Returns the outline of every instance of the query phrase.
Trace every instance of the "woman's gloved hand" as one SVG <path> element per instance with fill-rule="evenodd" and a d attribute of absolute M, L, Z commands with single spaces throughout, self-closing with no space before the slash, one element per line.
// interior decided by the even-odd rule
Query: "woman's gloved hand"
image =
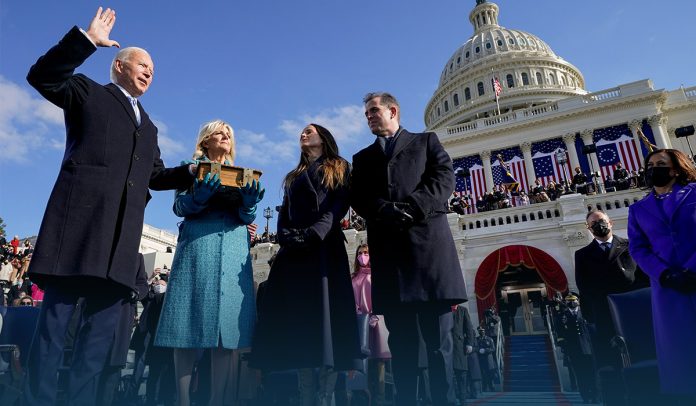
<path fill-rule="evenodd" d="M 245 207 L 250 208 L 256 205 L 262 200 L 265 193 L 265 189 L 261 187 L 261 185 L 259 181 L 254 180 L 250 183 L 248 183 L 240 189 L 240 192 L 242 200 L 242 205 Z"/>
<path fill-rule="evenodd" d="M 211 177 L 211 173 L 207 173 L 202 181 L 196 179 L 194 183 L 193 194 L 193 201 L 200 205 L 205 205 L 220 187 L 220 181 L 219 176 L 220 175 L 216 174 Z"/>

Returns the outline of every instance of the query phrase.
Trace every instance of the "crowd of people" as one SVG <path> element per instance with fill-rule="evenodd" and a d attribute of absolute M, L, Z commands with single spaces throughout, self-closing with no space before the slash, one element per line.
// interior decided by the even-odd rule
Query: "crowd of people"
<path fill-rule="evenodd" d="M 564 181 L 558 182 L 550 181 L 545 186 L 541 179 L 537 178 L 529 190 L 511 191 L 508 185 L 502 184 L 496 186 L 475 199 L 469 191 L 454 193 L 449 202 L 450 211 L 462 215 L 467 214 L 468 209 L 475 207 L 477 212 L 482 212 L 551 201 L 555 201 L 563 195 L 572 193 L 589 194 L 595 194 L 599 188 L 598 181 L 601 177 L 600 172 L 587 174 L 583 173 L 580 167 L 576 167 L 574 176 L 571 181 Z M 637 172 L 624 169 L 621 163 L 617 163 L 614 172 L 614 177 L 607 175 L 603 181 L 602 190 L 607 193 L 635 188 L 642 188 L 646 187 L 645 172 L 642 166 Z"/>
<path fill-rule="evenodd" d="M 497 377 L 496 342 L 486 328 L 501 321 L 490 315 L 477 332 L 466 321 L 467 293 L 457 249 L 446 217 L 455 183 L 452 161 L 434 132 L 412 133 L 401 126 L 401 109 L 395 97 L 387 92 L 368 93 L 363 100 L 366 121 L 376 140 L 353 156 L 352 167 L 341 155 L 332 131 L 316 123 L 307 123 L 298 136 L 298 164 L 283 179 L 284 200 L 279 209 L 276 240 L 280 248 L 271 264 L 268 279 L 255 290 L 250 249 L 257 207 L 266 192 L 256 179 L 236 189 L 224 184 L 216 173 L 197 176 L 200 162 L 234 165 L 236 140 L 231 124 L 219 119 L 206 122 L 197 134 L 191 158 L 170 169 L 160 160 L 156 128 L 139 101 L 152 82 L 155 65 L 146 50 L 132 47 L 119 50 L 111 64 L 111 84 L 101 85 L 73 71 L 100 47 L 120 46 L 109 37 L 116 19 L 114 10 L 99 8 L 86 31 L 75 27 L 31 67 L 28 80 L 44 97 L 65 111 L 67 138 L 64 161 L 46 210 L 28 269 L 9 272 L 13 283 L 27 275 L 44 293 L 22 392 L 24 405 L 57 404 L 59 370 L 66 369 L 67 379 L 61 390 L 67 405 L 112 404 L 129 344 L 136 350 L 137 365 L 128 387 L 137 392 L 143 365 L 150 364 L 147 397 L 148 404 L 242 404 L 260 396 L 244 379 L 253 376 L 265 404 L 289 404 L 282 390 L 283 377 L 291 376 L 297 387 L 297 405 L 331 405 L 340 378 L 347 393 L 359 375 L 367 377 L 362 391 L 373 405 L 389 396 L 385 378 L 388 366 L 394 386 L 394 405 L 460 405 L 478 394 L 470 389 L 479 371 L 482 390 L 491 390 Z M 696 261 L 693 234 L 696 172 L 677 150 L 659 150 L 646 157 L 645 179 L 655 192 L 629 209 L 630 254 L 651 279 L 661 382 L 666 393 L 693 394 L 688 370 L 696 361 L 696 353 L 688 340 L 696 334 L 692 325 L 675 333 L 674 318 L 696 320 Z M 149 190 L 176 190 L 173 212 L 182 219 L 171 272 L 159 271 L 149 278 L 138 247 Z M 369 245 L 358 246 L 351 271 L 343 229 L 355 225 L 366 228 Z M 588 217 L 586 224 L 598 241 L 612 243 L 610 221 Z M 132 336 L 136 302 L 145 303 L 138 327 L 137 341 Z M 496 208 L 509 205 L 512 195 L 501 185 Z M 12 241 L 12 261 L 18 260 L 19 243 Z M 681 235 L 684 249 L 676 250 L 673 235 Z M 63 358 L 69 335 L 72 358 Z M 351 206 L 355 211 L 347 225 L 343 221 Z M 540 195 L 556 196 L 548 185 Z M 629 279 L 630 268 L 623 263 L 624 278 Z"/>
<path fill-rule="evenodd" d="M 34 249 L 30 240 L 21 241 L 19 237 L 15 235 L 9 242 L 4 235 L 0 237 L 0 291 L 2 294 L 1 304 L 5 306 L 32 306 L 36 304 L 40 304 L 43 299 L 44 291 L 35 284 L 29 279 L 28 270 Z"/>

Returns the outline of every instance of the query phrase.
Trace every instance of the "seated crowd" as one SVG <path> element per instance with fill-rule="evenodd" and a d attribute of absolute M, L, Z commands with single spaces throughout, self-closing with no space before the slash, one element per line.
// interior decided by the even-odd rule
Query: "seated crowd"
<path fill-rule="evenodd" d="M 475 207 L 477 212 L 482 212 L 551 201 L 555 201 L 562 195 L 571 193 L 590 194 L 595 194 L 597 187 L 597 179 L 601 179 L 600 172 L 588 175 L 581 172 L 580 167 L 576 167 L 574 175 L 571 182 L 565 181 L 558 182 L 551 181 L 544 185 L 541 179 L 537 178 L 529 191 L 512 192 L 506 185 L 498 185 L 491 190 L 476 199 L 469 193 L 457 193 L 449 200 L 450 211 L 462 215 L 467 214 L 468 208 Z M 645 187 L 645 175 L 642 167 L 637 171 L 627 171 L 619 162 L 614 171 L 614 176 L 608 175 L 603 181 L 603 189 L 605 193 Z"/>

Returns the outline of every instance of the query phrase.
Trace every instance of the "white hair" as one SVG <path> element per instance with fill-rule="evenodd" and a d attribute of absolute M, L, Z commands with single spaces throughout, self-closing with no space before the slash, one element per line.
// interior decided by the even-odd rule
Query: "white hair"
<path fill-rule="evenodd" d="M 122 49 L 117 53 L 112 62 L 110 70 L 110 78 L 111 82 L 116 83 L 117 78 L 116 73 L 116 61 L 126 62 L 130 59 L 133 53 L 140 51 L 148 55 L 149 57 L 149 53 L 145 49 L 137 47 L 129 47 Z"/>

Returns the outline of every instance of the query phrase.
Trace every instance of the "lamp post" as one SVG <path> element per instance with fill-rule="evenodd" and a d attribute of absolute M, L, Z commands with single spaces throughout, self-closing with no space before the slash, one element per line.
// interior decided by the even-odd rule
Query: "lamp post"
<path fill-rule="evenodd" d="M 273 215 L 272 208 L 268 207 L 264 209 L 264 213 L 263 215 L 266 219 L 267 221 L 266 230 L 266 238 L 267 242 L 270 242 L 270 237 L 269 222 Z"/>
<path fill-rule="evenodd" d="M 567 185 L 567 178 L 566 169 L 567 157 L 565 151 L 559 148 L 555 153 L 555 157 L 558 164 L 562 166 L 563 189 L 563 194 L 566 194 L 568 192 Z"/>

